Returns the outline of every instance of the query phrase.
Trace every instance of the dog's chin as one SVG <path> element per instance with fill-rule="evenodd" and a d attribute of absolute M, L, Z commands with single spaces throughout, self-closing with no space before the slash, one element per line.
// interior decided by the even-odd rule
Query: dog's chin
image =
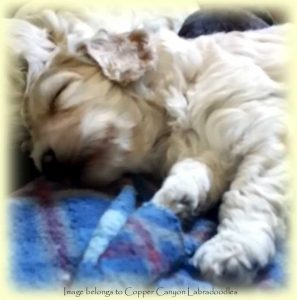
<path fill-rule="evenodd" d="M 102 169 L 99 165 L 97 167 L 93 165 L 92 169 L 87 170 L 81 174 L 80 179 L 78 183 L 80 187 L 85 188 L 98 188 L 110 185 L 111 184 L 120 179 L 123 173 L 123 172 L 118 169 L 113 171 L 109 170 L 104 171 L 106 170 Z"/>
<path fill-rule="evenodd" d="M 117 175 L 118 176 L 113 176 L 101 174 L 100 175 L 96 174 L 91 174 L 87 173 L 89 174 L 72 174 L 72 176 L 62 176 L 54 178 L 49 178 L 45 176 L 45 178 L 49 181 L 57 183 L 65 187 L 71 188 L 88 189 L 96 189 L 109 186 L 109 185 L 114 184 L 121 178 L 121 174 Z"/>

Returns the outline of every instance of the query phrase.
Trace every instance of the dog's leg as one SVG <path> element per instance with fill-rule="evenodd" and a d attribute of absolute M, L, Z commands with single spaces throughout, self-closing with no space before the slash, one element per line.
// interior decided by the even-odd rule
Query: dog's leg
<path fill-rule="evenodd" d="M 172 167 L 160 190 L 153 197 L 152 201 L 158 205 L 164 206 L 170 209 L 183 219 L 187 219 L 201 211 L 207 210 L 208 209 L 215 204 L 226 185 L 226 178 L 222 176 L 218 165 L 212 161 L 201 157 L 201 159 L 187 159 L 181 160 L 175 164 Z"/>
<path fill-rule="evenodd" d="M 230 187 L 230 190 L 224 194 L 220 211 L 220 222 L 217 235 L 200 247 L 197 251 L 193 258 L 193 262 L 201 271 L 204 276 L 208 279 L 218 283 L 222 283 L 226 281 L 233 281 L 243 284 L 247 284 L 251 283 L 258 269 L 267 265 L 275 253 L 275 246 L 276 240 L 284 235 L 285 221 L 285 210 L 286 190 L 287 184 L 285 160 L 282 153 L 284 148 L 280 143 L 275 144 L 272 143 L 264 145 L 261 150 L 246 157 L 239 167 L 236 177 Z"/>

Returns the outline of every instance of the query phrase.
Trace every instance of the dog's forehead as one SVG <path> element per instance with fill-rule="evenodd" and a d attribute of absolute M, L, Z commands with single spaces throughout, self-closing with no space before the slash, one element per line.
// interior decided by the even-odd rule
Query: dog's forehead
<path fill-rule="evenodd" d="M 85 89 L 84 87 L 91 84 L 93 88 L 96 86 L 94 82 L 102 82 L 104 78 L 99 69 L 95 64 L 87 63 L 79 58 L 72 55 L 58 55 L 56 59 L 53 59 L 48 68 L 43 71 L 38 78 L 32 85 L 30 93 L 31 97 L 35 95 L 42 96 L 50 91 L 55 91 L 56 89 L 58 93 L 60 88 L 66 88 L 68 83 L 74 82 L 78 83 L 79 88 L 80 92 Z M 62 80 L 65 81 L 64 86 L 60 84 Z M 88 91 L 91 93 L 91 90 Z"/>
<path fill-rule="evenodd" d="M 45 127 L 45 119 L 60 123 L 61 119 L 57 119 L 57 115 L 63 116 L 67 113 L 67 119 L 72 115 L 79 119 L 83 118 L 84 114 L 95 107 L 98 112 L 98 106 L 111 110 L 117 110 L 121 108 L 124 101 L 121 87 L 104 76 L 97 64 L 87 59 L 80 55 L 73 55 L 66 52 L 60 52 L 54 57 L 47 67 L 35 82 L 30 90 L 29 100 L 25 108 L 28 116 L 28 123 L 35 124 L 34 127 Z"/>
<path fill-rule="evenodd" d="M 94 73 L 95 71 L 99 73 L 100 71 L 98 67 L 93 63 L 83 58 L 83 57 L 71 55 L 57 55 L 53 60 L 50 65 L 48 69 L 49 72 L 59 72 L 67 70 L 75 72 L 83 76 L 84 75 L 89 75 L 90 73 Z"/>

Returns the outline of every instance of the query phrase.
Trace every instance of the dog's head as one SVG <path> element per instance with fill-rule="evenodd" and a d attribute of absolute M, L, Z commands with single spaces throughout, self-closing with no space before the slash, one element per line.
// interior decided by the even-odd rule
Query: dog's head
<path fill-rule="evenodd" d="M 125 34 L 111 35 L 106 32 L 102 31 L 91 39 L 78 44 L 75 50 L 69 53 L 68 49 L 61 49 L 53 54 L 50 61 L 29 84 L 26 95 L 24 110 L 25 117 L 32 139 L 31 155 L 37 167 L 47 176 L 55 179 L 69 177 L 80 182 L 90 184 L 104 184 L 112 181 L 120 176 L 123 172 L 135 169 L 143 158 L 142 146 L 139 145 L 141 140 L 138 125 L 142 117 L 141 113 L 129 91 L 129 84 L 138 80 L 154 65 L 154 54 L 147 34 L 143 31 L 135 31 Z"/>

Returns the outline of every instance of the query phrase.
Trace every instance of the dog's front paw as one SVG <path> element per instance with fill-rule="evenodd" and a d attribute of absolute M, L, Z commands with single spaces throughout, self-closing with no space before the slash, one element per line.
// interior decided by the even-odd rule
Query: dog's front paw
<path fill-rule="evenodd" d="M 182 182 L 174 180 L 172 177 L 171 180 L 166 182 L 163 186 L 154 196 L 152 200 L 156 205 L 160 205 L 165 207 L 173 211 L 176 215 L 182 219 L 188 219 L 192 217 L 195 213 L 198 205 L 198 196 L 195 191 L 187 190 L 186 186 L 182 184 Z"/>
<path fill-rule="evenodd" d="M 179 162 L 174 165 L 169 175 L 165 180 L 160 190 L 153 197 L 152 201 L 158 205 L 162 205 L 170 209 L 183 219 L 187 219 L 196 214 L 201 210 L 205 209 L 207 194 L 211 186 L 208 174 L 208 170 L 205 165 L 192 159 L 187 159 Z"/>
<path fill-rule="evenodd" d="M 199 248 L 192 259 L 192 263 L 200 270 L 203 277 L 215 283 L 220 284 L 230 283 L 244 285 L 251 284 L 258 270 L 259 266 L 258 258 L 253 256 L 253 254 L 248 252 L 241 243 L 231 239 L 231 240 L 226 239 L 219 235 L 217 235 Z"/>

